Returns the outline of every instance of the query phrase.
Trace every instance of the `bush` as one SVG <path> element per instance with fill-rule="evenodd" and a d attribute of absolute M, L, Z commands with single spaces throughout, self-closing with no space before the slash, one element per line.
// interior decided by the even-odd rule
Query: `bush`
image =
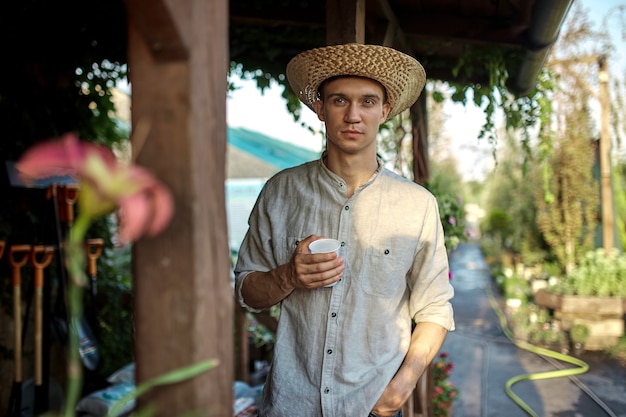
<path fill-rule="evenodd" d="M 589 337 L 590 333 L 590 329 L 586 325 L 579 323 L 574 324 L 570 330 L 570 338 L 573 342 L 578 343 L 585 343 Z"/>
<path fill-rule="evenodd" d="M 599 296 L 602 297 L 626 297 L 626 255 L 619 253 L 616 249 L 607 254 L 603 249 L 595 249 L 597 250 L 587 252 L 578 265 L 574 267 L 570 273 L 551 288 L 552 291 L 563 295 Z"/>

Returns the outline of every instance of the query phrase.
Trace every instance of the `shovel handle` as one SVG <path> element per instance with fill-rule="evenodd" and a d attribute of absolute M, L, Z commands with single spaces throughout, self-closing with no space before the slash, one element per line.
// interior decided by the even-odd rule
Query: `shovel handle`
<path fill-rule="evenodd" d="M 35 305 L 35 370 L 35 385 L 39 386 L 43 383 L 42 367 L 43 327 L 43 294 L 44 270 L 51 262 L 54 252 L 54 248 L 47 246 L 36 246 L 32 248 L 31 257 L 31 263 L 34 268 Z M 43 255 L 43 259 L 39 259 Z"/>
<path fill-rule="evenodd" d="M 88 260 L 88 273 L 90 277 L 94 277 L 96 274 L 96 262 L 102 253 L 103 249 L 103 239 L 88 239 L 86 243 L 86 252 Z"/>
<path fill-rule="evenodd" d="M 54 248 L 50 246 L 45 246 L 41 245 L 39 246 L 33 246 L 31 254 L 31 263 L 35 270 L 35 288 L 43 288 L 43 271 L 50 263 L 54 254 Z M 40 260 L 40 258 L 43 254 L 43 256 Z"/>
<path fill-rule="evenodd" d="M 20 269 L 28 262 L 32 247 L 29 245 L 12 245 L 9 249 L 9 262 L 12 268 L 12 280 L 13 286 L 21 286 L 21 274 Z"/>
<path fill-rule="evenodd" d="M 2 258 L 6 244 L 6 242 L 4 241 L 0 241 L 0 259 Z"/>
<path fill-rule="evenodd" d="M 69 224 L 72 224 L 74 219 L 74 206 L 76 202 L 78 194 L 78 186 L 66 185 L 63 190 L 63 195 L 66 205 L 66 217 Z"/>
<path fill-rule="evenodd" d="M 22 383 L 22 344 L 21 331 L 22 327 L 21 306 L 21 267 L 27 263 L 31 252 L 31 245 L 13 245 L 9 247 L 9 262 L 12 268 L 13 299 L 14 331 L 14 352 L 15 374 L 15 382 Z"/>

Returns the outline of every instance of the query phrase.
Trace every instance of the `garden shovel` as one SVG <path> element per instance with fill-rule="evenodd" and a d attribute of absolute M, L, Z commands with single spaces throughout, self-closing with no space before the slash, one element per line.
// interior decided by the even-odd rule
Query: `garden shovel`
<path fill-rule="evenodd" d="M 42 363 L 43 353 L 42 355 L 43 339 L 43 296 L 44 270 L 50 263 L 54 254 L 54 248 L 49 246 L 36 246 L 32 248 L 31 257 L 31 263 L 34 269 L 35 308 L 35 386 L 40 386 L 43 380 L 42 373 L 43 368 Z"/>
<path fill-rule="evenodd" d="M 97 260 L 102 253 L 104 244 L 103 239 L 88 239 L 86 243 L 86 255 L 88 259 L 88 273 L 90 280 L 91 292 L 91 296 L 94 297 L 97 295 Z"/>
<path fill-rule="evenodd" d="M 97 294 L 97 266 L 96 262 L 103 250 L 103 239 L 88 239 L 85 246 L 86 254 L 88 261 L 88 274 L 90 279 L 91 299 L 90 308 L 88 309 L 89 319 L 88 321 L 84 315 L 81 319 L 78 327 L 79 341 L 79 353 L 83 363 L 86 368 L 92 371 L 96 369 L 99 363 L 99 351 L 95 336 L 88 322 L 95 323 L 95 298 Z"/>
<path fill-rule="evenodd" d="M 31 250 L 31 245 L 12 245 L 9 249 L 9 260 L 12 270 L 13 304 L 14 326 L 14 379 L 9 402 L 9 410 L 6 416 L 13 417 L 20 417 L 22 402 L 21 396 L 22 390 L 22 321 L 21 312 L 21 269 L 28 261 Z"/>

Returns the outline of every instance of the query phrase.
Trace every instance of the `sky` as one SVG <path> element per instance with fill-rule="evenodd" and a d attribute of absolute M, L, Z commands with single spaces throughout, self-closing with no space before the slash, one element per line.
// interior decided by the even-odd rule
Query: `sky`
<path fill-rule="evenodd" d="M 276 84 L 272 85 L 262 93 L 256 87 L 254 81 L 232 80 L 239 89 L 230 93 L 227 102 L 227 124 L 232 127 L 241 127 L 260 132 L 269 136 L 317 151 L 321 150 L 323 125 L 312 111 L 303 106 L 302 121 L 319 133 L 315 134 L 300 126 L 286 110 L 285 103 L 281 96 L 282 88 Z M 457 160 L 459 171 L 466 180 L 474 179 L 481 180 L 493 170 L 492 146 L 484 139 L 477 138 L 484 119 L 483 112 L 471 103 L 466 106 L 459 104 L 447 103 L 444 109 L 446 120 L 444 125 L 445 135 L 450 137 L 452 153 Z M 596 28 L 600 25 L 608 10 L 619 5 L 626 5 L 626 0 L 574 0 L 582 2 Z M 617 54 L 625 48 L 619 48 Z"/>

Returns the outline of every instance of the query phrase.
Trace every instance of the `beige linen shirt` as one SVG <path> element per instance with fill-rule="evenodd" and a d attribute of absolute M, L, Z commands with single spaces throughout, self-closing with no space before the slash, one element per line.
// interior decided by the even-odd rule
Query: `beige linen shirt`
<path fill-rule="evenodd" d="M 437 203 L 433 195 L 424 188 L 384 168 L 380 169 L 348 199 L 345 182 L 318 160 L 282 171 L 269 180 L 260 194 L 249 220 L 249 230 L 241 246 L 236 267 L 236 291 L 240 303 L 248 309 L 241 295 L 241 285 L 250 271 L 266 271 L 288 262 L 299 241 L 312 234 L 338 239 L 343 243 L 338 253 L 345 261 L 343 279 L 333 287 L 310 290 L 296 289 L 282 301 L 272 367 L 264 388 L 261 417 L 366 417 L 402 363 L 410 344 L 412 322 L 434 322 L 450 330 L 455 329 L 450 299 L 454 296 L 448 273 L 448 261 Z"/>

